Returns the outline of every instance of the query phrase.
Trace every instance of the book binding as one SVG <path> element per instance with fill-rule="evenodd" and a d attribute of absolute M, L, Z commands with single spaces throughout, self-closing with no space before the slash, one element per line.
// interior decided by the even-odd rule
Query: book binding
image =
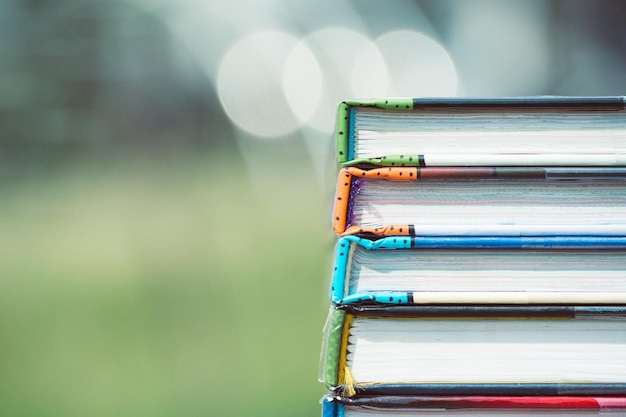
<path fill-rule="evenodd" d="M 347 165 L 364 165 L 449 166 L 494 166 L 549 165 L 572 166 L 607 165 L 626 165 L 626 151 L 597 143 L 595 152 L 589 152 L 588 147 L 565 146 L 555 151 L 541 152 L 530 146 L 524 148 L 524 144 L 512 149 L 509 144 L 501 140 L 498 147 L 483 151 L 473 150 L 472 141 L 459 142 L 459 152 L 450 151 L 431 154 L 427 151 L 421 153 L 402 152 L 394 153 L 392 145 L 386 145 L 377 156 L 361 157 L 356 155 L 358 129 L 355 122 L 355 113 L 361 110 L 376 110 L 382 115 L 423 115 L 430 118 L 443 114 L 452 118 L 465 116 L 486 115 L 497 121 L 505 118 L 507 114 L 527 114 L 534 115 L 561 113 L 575 116 L 582 113 L 603 114 L 611 121 L 624 112 L 624 96 L 579 97 L 567 96 L 537 96 L 529 97 L 477 98 L 388 98 L 344 101 L 338 104 L 335 129 L 337 162 Z M 488 130 L 490 123 L 478 121 L 478 125 Z M 510 129 L 515 132 L 516 126 L 514 117 Z M 460 121 L 461 128 L 468 122 Z M 546 127 L 548 135 L 551 127 Z M 554 129 L 560 128 L 557 123 Z M 415 129 L 420 132 L 419 125 Z"/>

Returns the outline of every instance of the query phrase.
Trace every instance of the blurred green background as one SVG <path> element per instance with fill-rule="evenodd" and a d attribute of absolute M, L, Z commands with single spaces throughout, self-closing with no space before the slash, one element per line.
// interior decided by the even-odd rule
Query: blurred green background
<path fill-rule="evenodd" d="M 626 82 L 626 6 L 614 1 L 429 0 L 425 1 L 233 0 L 229 1 L 155 0 L 7 0 L 0 3 L 0 397 L 0 416 L 319 416 L 319 400 L 326 390 L 316 380 L 334 241 L 329 222 L 335 173 L 332 137 L 335 103 L 346 98 L 377 96 L 506 95 L 623 95 Z"/>

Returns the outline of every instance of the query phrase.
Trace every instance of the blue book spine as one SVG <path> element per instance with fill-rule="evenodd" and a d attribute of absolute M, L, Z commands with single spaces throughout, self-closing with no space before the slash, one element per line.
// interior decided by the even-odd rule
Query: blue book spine
<path fill-rule="evenodd" d="M 352 244 L 357 244 L 369 250 L 376 249 L 404 249 L 411 248 L 413 244 L 411 238 L 394 237 L 384 238 L 375 241 L 351 235 L 339 239 L 336 246 L 336 250 L 333 274 L 331 283 L 330 296 L 332 303 L 339 304 L 345 302 L 363 301 L 367 300 L 376 301 L 371 295 L 363 294 L 361 299 L 348 301 L 344 300 L 346 276 L 350 253 L 350 248 Z M 391 298 L 397 303 L 408 302 L 398 300 L 406 300 L 406 292 L 387 292 L 381 295 L 388 300 Z"/>
<path fill-rule="evenodd" d="M 325 396 L 322 400 L 322 417 L 344 417 L 344 410 L 343 406 L 344 405 L 333 399 Z"/>
<path fill-rule="evenodd" d="M 385 291 L 349 293 L 347 286 L 351 261 L 351 251 L 355 244 L 367 250 L 422 249 L 571 249 L 626 249 L 626 237 L 592 236 L 544 236 L 524 237 L 520 236 L 486 237 L 461 236 L 447 237 L 436 236 L 404 237 L 393 236 L 372 240 L 354 235 L 339 238 L 337 243 L 330 292 L 330 299 L 333 304 L 346 304 L 366 302 L 371 302 L 385 304 L 410 304 L 414 302 L 412 292 L 402 291 Z"/>

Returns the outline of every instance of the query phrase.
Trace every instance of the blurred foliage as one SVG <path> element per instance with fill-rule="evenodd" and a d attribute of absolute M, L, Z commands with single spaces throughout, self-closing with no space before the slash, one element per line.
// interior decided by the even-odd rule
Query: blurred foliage
<path fill-rule="evenodd" d="M 222 112 L 210 81 L 189 52 L 155 15 L 126 1 L 104 1 L 88 2 L 69 0 L 54 1 L 12 1 L 0 3 L 0 82 L 0 174 L 17 175 L 48 169 L 86 155 L 108 158 L 110 152 L 144 152 L 195 151 L 211 149 L 216 146 L 234 148 L 228 119 Z"/>
<path fill-rule="evenodd" d="M 262 192 L 272 194 L 272 207 L 255 200 L 244 170 L 237 169 L 220 155 L 154 161 L 124 161 L 112 167 L 72 167 L 42 179 L 0 184 L 3 202 L 0 212 L 0 333 L 1 347 L 0 414 L 15 416 L 80 416 L 263 415 L 282 416 L 319 414 L 318 400 L 324 392 L 317 379 L 317 367 L 326 302 L 324 296 L 332 241 L 326 222 L 327 203 L 312 192 L 313 179 L 293 169 L 299 187 L 283 187 L 277 183 L 266 183 Z"/>
<path fill-rule="evenodd" d="M 309 172 L 285 161 L 267 165 L 261 158 L 252 178 L 243 163 L 228 118 L 221 110 L 209 78 L 160 20 L 128 1 L 90 2 L 60 0 L 0 2 L 0 173 L 0 392 L 0 416 L 169 416 L 318 415 L 323 388 L 317 381 L 317 367 L 327 303 L 325 297 L 332 241 L 327 219 L 329 199 Z"/>

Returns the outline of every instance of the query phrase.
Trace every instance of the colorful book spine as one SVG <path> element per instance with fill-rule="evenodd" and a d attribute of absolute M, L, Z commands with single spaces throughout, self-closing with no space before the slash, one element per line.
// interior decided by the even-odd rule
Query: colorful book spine
<path fill-rule="evenodd" d="M 449 124 L 453 132 L 470 125 L 474 117 L 474 129 L 482 129 L 491 134 L 493 123 L 503 120 L 503 137 L 511 137 L 518 130 L 528 129 L 528 124 L 535 124 L 538 131 L 545 130 L 548 140 L 559 137 L 559 132 L 549 137 L 550 131 L 573 126 L 580 118 L 579 125 L 585 127 L 598 116 L 604 122 L 619 124 L 624 113 L 624 97 L 576 97 L 541 96 L 535 97 L 487 98 L 392 98 L 344 101 L 338 105 L 335 132 L 337 148 L 336 155 L 338 162 L 345 165 L 462 166 L 508 166 L 553 165 L 557 166 L 626 165 L 626 152 L 613 145 L 615 141 L 608 141 L 604 144 L 592 135 L 585 141 L 558 142 L 563 146 L 558 148 L 556 142 L 543 151 L 537 151 L 531 136 L 522 140 L 500 140 L 497 147 L 476 148 L 477 139 L 457 141 L 452 147 L 420 146 L 419 139 L 412 139 L 416 144 L 407 147 L 396 147 L 390 139 L 395 139 L 406 131 L 384 133 L 381 150 L 361 153 L 360 133 L 370 134 L 372 128 L 368 125 L 360 127 L 358 114 L 362 112 L 371 113 L 383 119 L 392 118 L 391 126 L 408 117 L 418 118 L 411 122 L 409 131 L 428 133 L 433 131 L 439 133 Z M 550 123 L 550 118 L 544 124 L 536 121 L 540 115 L 561 115 L 566 123 Z M 603 125 L 598 128 L 601 134 L 607 129 Z M 537 143 L 545 142 L 542 137 L 537 137 Z M 518 120 L 526 114 L 528 120 Z"/>
<path fill-rule="evenodd" d="M 496 307 L 476 305 L 471 307 L 455 306 L 381 306 L 373 308 L 354 306 L 331 310 L 328 322 L 326 354 L 323 381 L 330 390 L 348 398 L 369 395 L 542 395 L 603 395 L 626 396 L 626 337 L 626 308 L 619 306 L 504 306 Z"/>
<path fill-rule="evenodd" d="M 411 236 L 440 236 L 463 235 L 486 236 L 551 236 L 600 235 L 626 236 L 626 168 L 479 168 L 467 167 L 445 168 L 393 167 L 369 169 L 346 167 L 341 170 L 337 179 L 332 222 L 336 235 Z"/>
<path fill-rule="evenodd" d="M 331 306 L 325 327 L 319 379 L 330 392 L 322 400 L 322 417 L 437 416 L 626 415 L 626 304 L 626 96 L 580 97 L 545 96 L 501 98 L 392 98 L 341 102 L 336 113 L 336 159 L 342 166 L 337 179 L 332 216 L 332 228 L 337 237 L 329 295 Z"/>
<path fill-rule="evenodd" d="M 346 236 L 338 239 L 330 290 L 330 299 L 333 304 L 373 303 L 394 305 L 439 304 L 626 304 L 626 237 L 590 237 L 568 236 L 523 237 L 388 237 L 372 240 L 355 236 Z"/>
<path fill-rule="evenodd" d="M 441 415 L 461 416 L 478 415 L 497 415 L 502 417 L 513 416 L 519 417 L 526 416 L 560 416 L 567 415 L 586 416 L 609 415 L 613 416 L 624 415 L 626 411 L 626 397 L 598 396 L 461 396 L 402 396 L 398 395 L 384 396 L 370 396 L 362 398 L 346 398 L 335 395 L 328 395 L 322 399 L 322 417 L 390 416 L 397 415 L 420 417 L 429 417 Z"/>

